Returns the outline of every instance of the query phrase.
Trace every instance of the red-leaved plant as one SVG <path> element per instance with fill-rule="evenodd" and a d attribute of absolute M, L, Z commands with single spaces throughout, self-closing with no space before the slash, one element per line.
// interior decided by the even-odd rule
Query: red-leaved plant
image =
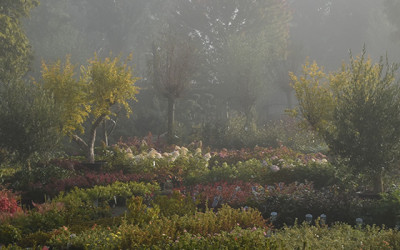
<path fill-rule="evenodd" d="M 22 212 L 22 210 L 18 203 L 18 196 L 14 193 L 8 190 L 1 190 L 0 193 L 0 221 L 2 221 L 10 217 L 12 217 L 16 214 L 20 212 Z"/>

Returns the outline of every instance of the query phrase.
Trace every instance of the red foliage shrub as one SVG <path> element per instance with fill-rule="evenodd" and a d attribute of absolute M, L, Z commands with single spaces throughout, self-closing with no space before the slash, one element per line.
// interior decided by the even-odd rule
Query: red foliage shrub
<path fill-rule="evenodd" d="M 89 188 L 93 187 L 97 185 L 108 185 L 113 183 L 117 181 L 123 182 L 138 181 L 150 181 L 154 178 L 153 174 L 124 174 L 121 170 L 120 172 L 110 173 L 102 173 L 88 172 L 83 175 L 75 176 L 70 178 L 59 180 L 54 180 L 48 184 L 43 187 L 44 191 L 49 195 L 55 195 L 62 191 L 66 191 L 70 190 L 75 187 L 82 188 Z"/>
<path fill-rule="evenodd" d="M 222 204 L 227 204 L 233 207 L 237 207 L 244 206 L 248 200 L 253 194 L 252 191 L 252 187 L 256 185 L 251 183 L 237 182 L 232 183 L 222 182 L 216 182 L 216 183 L 205 185 L 200 184 L 193 186 L 188 187 L 184 187 L 176 189 L 183 193 L 191 196 L 195 199 L 200 199 L 200 203 L 203 204 L 207 203 L 208 207 L 220 206 Z"/>
<path fill-rule="evenodd" d="M 18 203 L 18 199 L 17 195 L 12 192 L 8 190 L 1 190 L 0 193 L 0 221 L 1 221 L 6 218 L 11 217 L 18 212 L 22 212 L 22 210 Z"/>

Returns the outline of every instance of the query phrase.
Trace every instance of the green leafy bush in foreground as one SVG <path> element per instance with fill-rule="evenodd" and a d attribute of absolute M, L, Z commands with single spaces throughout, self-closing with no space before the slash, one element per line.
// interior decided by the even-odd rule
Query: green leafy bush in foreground
<path fill-rule="evenodd" d="M 255 227 L 251 228 L 243 228 L 237 225 L 228 230 L 204 235 L 194 233 L 181 229 L 174 223 L 167 225 L 170 221 L 166 220 L 160 225 L 155 225 L 146 227 L 124 224 L 119 227 L 95 227 L 79 234 L 73 234 L 65 227 L 55 230 L 52 238 L 46 244 L 57 249 L 66 249 L 67 245 L 71 249 L 400 249 L 400 231 L 373 226 L 367 226 L 363 228 L 357 228 L 344 224 L 337 224 L 331 227 L 323 226 L 311 226 L 305 223 L 291 227 L 285 227 L 279 230 L 273 230 L 266 228 Z M 173 228 L 179 231 L 173 234 L 165 228 Z M 21 249 L 14 245 L 15 249 Z"/>

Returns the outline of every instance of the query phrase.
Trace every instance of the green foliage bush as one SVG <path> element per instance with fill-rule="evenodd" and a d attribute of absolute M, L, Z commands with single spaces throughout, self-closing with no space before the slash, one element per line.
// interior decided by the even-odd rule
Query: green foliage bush
<path fill-rule="evenodd" d="M 171 217 L 172 215 L 176 215 L 181 216 L 194 214 L 197 210 L 196 205 L 192 198 L 189 196 L 182 195 L 179 191 L 174 191 L 172 195 L 168 196 L 166 195 L 162 195 L 155 197 L 153 204 L 157 205 L 160 209 L 161 216 L 167 217 Z"/>
<path fill-rule="evenodd" d="M 116 182 L 106 186 L 97 186 L 88 189 L 84 189 L 76 188 L 66 194 L 62 193 L 54 199 L 54 201 L 63 202 L 67 206 L 75 204 L 87 203 L 91 203 L 91 204 L 95 201 L 109 201 L 114 200 L 114 196 L 117 197 L 128 198 L 135 195 L 142 196 L 148 195 L 160 189 L 158 185 L 140 182 L 141 183 L 133 182 L 124 183 L 122 182 Z"/>
<path fill-rule="evenodd" d="M 117 228 L 111 228 L 95 227 L 81 234 L 72 234 L 65 228 L 61 228 L 55 232 L 48 244 L 58 249 L 69 247 L 73 249 L 105 249 L 189 249 L 398 249 L 400 245 L 400 233 L 396 230 L 381 228 L 374 226 L 367 226 L 361 229 L 344 224 L 336 224 L 330 227 L 324 226 L 311 226 L 305 223 L 291 227 L 285 227 L 279 230 L 274 230 L 258 227 L 246 228 L 236 225 L 229 230 L 211 234 L 196 234 L 185 231 L 173 234 L 173 230 L 177 230 L 176 223 L 166 220 L 159 220 L 160 224 L 148 225 L 144 228 L 137 225 L 124 224 Z"/>
<path fill-rule="evenodd" d="M 197 212 L 193 215 L 188 215 L 181 217 L 178 223 L 180 228 L 184 229 L 188 232 L 194 235 L 201 235 L 203 236 L 212 235 L 215 233 L 219 233 L 222 231 L 229 231 L 233 230 L 237 226 L 244 228 L 262 228 L 266 227 L 266 222 L 263 218 L 260 212 L 256 209 L 249 208 L 247 209 L 235 209 L 230 207 L 224 204 L 216 213 L 211 210 L 208 210 L 204 212 Z"/>
<path fill-rule="evenodd" d="M 276 135 L 269 133 L 268 129 L 263 129 L 265 128 L 258 129 L 253 125 L 249 127 L 246 124 L 246 116 L 242 114 L 233 114 L 226 123 L 215 124 L 211 124 L 204 128 L 204 134 L 203 138 L 207 144 L 217 148 L 224 148 L 222 147 L 233 149 L 247 148 L 251 148 L 257 145 L 265 147 L 274 147 L 278 146 L 278 139 Z"/>
<path fill-rule="evenodd" d="M 23 248 L 28 248 L 30 247 L 37 248 L 40 246 L 45 246 L 46 243 L 50 240 L 52 235 L 51 234 L 50 232 L 36 231 L 38 232 L 31 233 L 27 235 L 26 235 L 18 241 L 17 245 Z"/>
<path fill-rule="evenodd" d="M 399 232 L 394 230 L 381 228 L 374 226 L 367 226 L 364 230 L 359 230 L 344 224 L 336 224 L 331 227 L 310 226 L 305 223 L 289 228 L 285 227 L 284 229 L 279 231 L 270 238 L 277 243 L 282 249 L 398 249 L 400 241 L 400 236 Z"/>
<path fill-rule="evenodd" d="M 115 249 L 121 249 L 118 247 L 121 243 L 121 233 L 115 232 L 115 228 L 105 227 L 96 226 L 88 230 L 83 231 L 78 235 L 72 233 L 68 230 L 62 229 L 59 230 L 64 230 L 61 234 L 56 234 L 48 241 L 49 245 L 58 249 Z"/>
<path fill-rule="evenodd" d="M 351 55 L 349 62 L 343 65 L 338 71 L 326 74 L 314 63 L 306 62 L 301 77 L 290 74 L 299 104 L 298 110 L 309 126 L 323 137 L 331 152 L 346 163 L 346 169 L 355 175 L 362 174 L 367 176 L 375 193 L 383 192 L 383 176 L 391 173 L 397 169 L 398 163 L 395 159 L 399 158 L 400 138 L 400 89 L 396 80 L 399 64 L 389 64 L 387 59 L 384 63 L 381 57 L 380 63 L 373 63 L 371 59 L 366 57 L 366 51 L 364 47 L 362 54 L 355 58 Z"/>
<path fill-rule="evenodd" d="M 10 244 L 15 243 L 21 239 L 21 230 L 14 226 L 9 224 L 1 224 L 0 227 L 0 244 L 6 245 Z"/>
<path fill-rule="evenodd" d="M 268 174 L 264 175 L 264 179 L 261 183 L 270 184 L 283 182 L 284 183 L 289 183 L 300 182 L 298 183 L 312 182 L 314 187 L 318 189 L 321 188 L 337 184 L 341 184 L 341 182 L 336 176 L 336 170 L 334 166 L 328 163 L 323 164 L 315 162 L 312 162 L 306 165 L 298 164 L 293 167 L 281 167 L 280 170 L 275 172 L 269 171 Z"/>
<path fill-rule="evenodd" d="M 143 198 L 139 196 L 137 197 L 131 197 L 127 205 L 128 211 L 126 215 L 127 220 L 131 223 L 136 224 L 134 225 L 144 226 L 159 218 L 160 212 L 160 208 L 156 205 L 152 206 L 154 207 L 149 207 L 145 204 L 143 204 Z"/>
<path fill-rule="evenodd" d="M 25 215 L 16 217 L 10 221 L 10 223 L 20 229 L 22 234 L 25 235 L 37 232 L 38 231 L 48 232 L 55 228 L 58 228 L 66 223 L 65 216 L 65 211 L 59 210 L 55 208 L 51 208 L 50 210 L 41 212 L 43 211 L 32 210 L 28 211 Z"/>
<path fill-rule="evenodd" d="M 55 104 L 53 97 L 46 92 L 31 83 L 27 83 L 22 81 L 18 81 L 10 83 L 3 82 L 0 86 L 0 121 L 0 147 L 17 156 L 14 159 L 29 166 L 29 162 L 36 162 L 40 160 L 49 160 L 55 151 L 56 153 L 61 137 L 59 131 L 60 120 L 59 111 Z"/>
<path fill-rule="evenodd" d="M 141 196 L 149 195 L 159 189 L 158 185 L 143 183 L 130 182 L 126 183 L 116 182 L 107 186 L 98 186 L 88 189 L 83 189 L 77 188 L 66 194 L 62 193 L 53 200 L 53 202 L 59 202 L 63 203 L 67 211 L 66 216 L 67 223 L 76 223 L 80 221 L 90 220 L 94 220 L 99 218 L 111 216 L 109 202 L 114 202 L 117 197 L 127 199 L 135 195 L 143 195 Z"/>

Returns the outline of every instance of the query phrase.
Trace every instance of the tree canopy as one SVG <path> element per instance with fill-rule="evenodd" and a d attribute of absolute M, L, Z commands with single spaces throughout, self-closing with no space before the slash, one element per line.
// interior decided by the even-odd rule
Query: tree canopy
<path fill-rule="evenodd" d="M 379 192 L 383 191 L 382 175 L 391 171 L 400 158 L 400 88 L 395 79 L 395 75 L 398 68 L 396 64 L 391 65 L 387 62 L 373 63 L 371 59 L 366 59 L 365 52 L 359 57 L 351 58 L 349 64 L 344 64 L 340 70 L 327 74 L 314 63 L 306 63 L 303 68 L 303 74 L 299 77 L 291 75 L 296 95 L 299 101 L 299 109 L 300 113 L 307 123 L 324 138 L 333 154 L 339 157 L 347 163 L 348 168 L 352 173 L 364 175 L 371 180 L 374 185 L 374 191 Z"/>
<path fill-rule="evenodd" d="M 79 78 L 75 77 L 75 67 L 71 63 L 68 56 L 64 65 L 59 61 L 49 65 L 43 62 L 42 79 L 42 87 L 53 94 L 56 102 L 61 107 L 62 125 L 62 129 L 63 133 L 71 138 L 75 141 L 88 153 L 87 158 L 88 162 L 94 162 L 94 145 L 96 137 L 96 130 L 100 123 L 111 116 L 115 114 L 111 109 L 114 105 L 124 107 L 128 114 L 132 111 L 128 104 L 128 100 L 135 100 L 135 96 L 138 92 L 138 88 L 133 84 L 139 79 L 133 76 L 132 68 L 128 64 L 128 60 L 121 62 L 120 57 L 101 59 L 96 54 L 89 62 L 89 66 L 81 66 L 81 70 Z M 84 132 L 83 124 L 90 118 L 90 126 L 87 141 L 79 135 Z"/>
<path fill-rule="evenodd" d="M 5 82 L 20 78 L 26 74 L 29 69 L 29 67 L 31 56 L 31 48 L 21 24 L 21 19 L 28 16 L 31 9 L 38 5 L 38 0 L 1 0 L 0 7 L 0 82 Z"/>
<path fill-rule="evenodd" d="M 57 149 L 57 145 L 61 138 L 59 131 L 61 120 L 59 114 L 59 110 L 51 95 L 39 88 L 21 81 L 17 81 L 10 84 L 7 83 L 0 85 L 0 147 L 15 155 L 19 162 L 41 160 L 48 159 Z"/>

